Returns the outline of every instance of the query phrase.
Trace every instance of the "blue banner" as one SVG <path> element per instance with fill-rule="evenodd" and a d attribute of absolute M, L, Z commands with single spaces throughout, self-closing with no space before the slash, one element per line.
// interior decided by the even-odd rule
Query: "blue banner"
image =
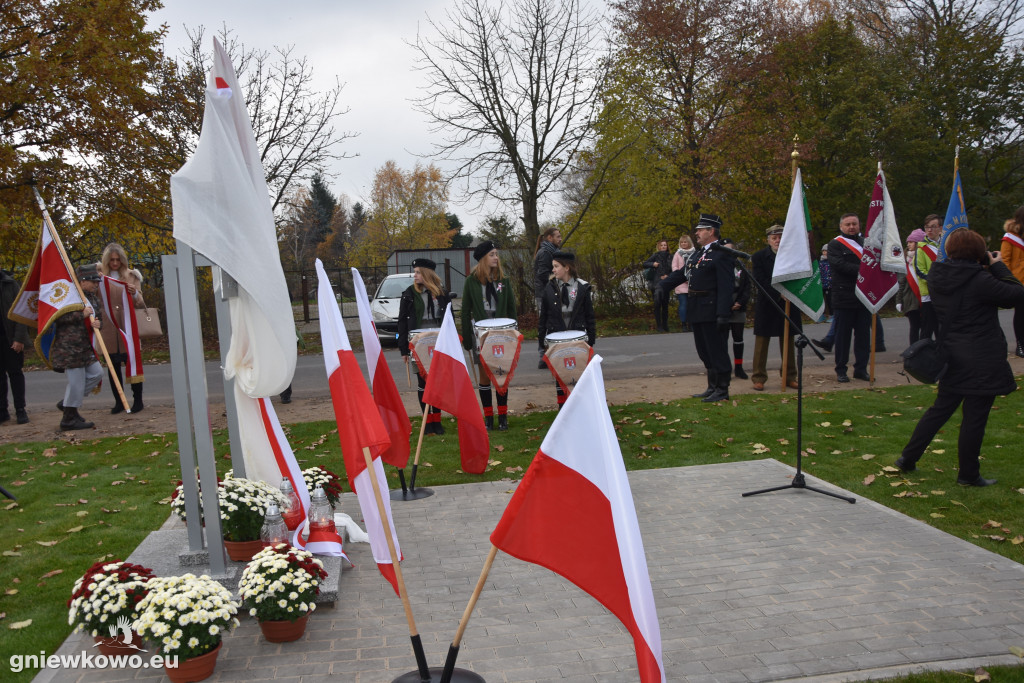
<path fill-rule="evenodd" d="M 942 234 L 939 242 L 938 261 L 946 261 L 945 244 L 946 238 L 955 229 L 969 227 L 959 172 L 957 168 L 955 174 L 953 187 L 944 222 Z"/>

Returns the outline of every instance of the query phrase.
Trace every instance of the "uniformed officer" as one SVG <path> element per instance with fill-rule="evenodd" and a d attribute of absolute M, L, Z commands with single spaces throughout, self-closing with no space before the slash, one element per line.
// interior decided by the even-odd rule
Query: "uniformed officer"
<path fill-rule="evenodd" d="M 703 214 L 694 229 L 697 247 L 682 270 L 676 271 L 657 285 L 669 291 L 685 280 L 689 283 L 687 317 L 691 323 L 697 352 L 707 371 L 708 387 L 703 393 L 693 395 L 705 402 L 714 402 L 728 399 L 732 371 L 728 349 L 728 338 L 733 302 L 734 258 L 726 252 L 713 250 L 712 246 L 720 240 L 721 219 L 717 215 Z"/>

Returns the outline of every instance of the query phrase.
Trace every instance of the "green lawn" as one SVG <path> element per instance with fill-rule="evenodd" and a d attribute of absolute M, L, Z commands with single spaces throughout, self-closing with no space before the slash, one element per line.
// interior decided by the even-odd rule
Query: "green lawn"
<path fill-rule="evenodd" d="M 65 604 L 74 580 L 98 558 L 125 558 L 147 533 L 159 527 L 169 514 L 169 497 L 179 477 L 175 434 L 79 441 L 75 436 L 63 441 L 6 446 L 0 449 L 0 480 L 18 499 L 17 504 L 0 499 L 0 588 L 1 663 L 13 654 L 55 650 L 70 631 Z M 982 474 L 1000 479 L 998 485 L 979 490 L 955 485 L 957 418 L 939 437 L 911 476 L 890 467 L 922 412 L 932 401 L 934 389 L 917 385 L 894 389 L 845 391 L 806 395 L 804 405 L 804 471 L 1016 561 L 1024 563 L 1024 462 L 1018 457 L 1023 406 L 1019 395 L 998 400 L 986 433 Z M 694 399 L 661 403 L 610 407 L 627 469 L 648 469 L 767 458 L 795 464 L 795 396 L 791 395 L 744 395 L 723 404 L 704 404 Z M 492 432 L 492 462 L 482 476 L 461 473 L 454 424 L 446 418 L 447 435 L 426 437 L 418 480 L 424 486 L 522 478 L 555 414 L 542 412 L 513 417 L 509 432 Z M 344 472 L 333 422 L 311 422 L 285 427 L 301 466 L 320 464 Z M 228 468 L 226 434 L 215 435 L 220 469 Z M 997 680 L 1020 680 L 1021 670 L 1010 668 L 993 677 Z M 907 680 L 960 681 L 962 674 Z M 3 678 L 30 681 L 30 674 Z M 399 486 L 392 469 L 390 486 Z M 415 419 L 414 442 L 420 425 Z"/>

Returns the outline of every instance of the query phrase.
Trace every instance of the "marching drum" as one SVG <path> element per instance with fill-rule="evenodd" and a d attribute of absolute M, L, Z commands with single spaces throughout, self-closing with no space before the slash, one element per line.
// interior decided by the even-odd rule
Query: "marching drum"
<path fill-rule="evenodd" d="M 564 392 L 569 395 L 583 373 L 593 353 L 592 348 L 587 342 L 587 334 L 583 331 L 570 330 L 559 332 L 553 332 L 546 335 L 545 339 L 546 349 L 544 357 L 546 363 Z"/>
<path fill-rule="evenodd" d="M 499 394 L 505 394 L 518 361 L 522 338 L 522 334 L 518 332 L 516 320 L 508 318 L 496 318 L 474 322 L 474 328 L 478 358 L 481 366 Z"/>
<path fill-rule="evenodd" d="M 417 370 L 425 380 L 426 379 L 432 358 L 432 354 L 436 343 L 439 332 L 439 328 L 424 328 L 410 331 L 409 336 L 409 349 L 417 366 Z"/>

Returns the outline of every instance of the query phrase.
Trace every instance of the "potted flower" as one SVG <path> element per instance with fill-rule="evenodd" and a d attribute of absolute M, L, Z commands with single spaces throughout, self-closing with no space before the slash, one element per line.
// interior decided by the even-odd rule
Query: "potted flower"
<path fill-rule="evenodd" d="M 249 614 L 257 619 L 265 637 L 271 642 L 288 642 L 298 639 L 303 634 L 309 614 L 315 610 L 315 599 L 319 592 L 319 584 L 328 576 L 320 561 L 309 552 L 296 549 L 284 543 L 266 548 L 257 554 L 243 571 L 239 583 L 239 592 L 243 606 L 249 610 Z"/>
<path fill-rule="evenodd" d="M 131 625 L 139 617 L 138 606 L 147 594 L 149 582 L 155 578 L 151 570 L 136 564 L 116 560 L 95 563 L 75 582 L 69 603 L 69 625 L 76 625 L 75 632 L 87 631 L 94 639 L 100 652 L 106 655 L 122 654 L 127 651 L 140 649 L 138 635 L 132 631 Z"/>
<path fill-rule="evenodd" d="M 165 663 L 165 670 L 172 683 L 203 680 L 212 674 L 221 646 L 222 636 L 239 624 L 237 617 L 239 605 L 226 588 L 208 576 L 185 575 L 177 577 L 156 577 L 148 583 L 149 592 L 138 604 L 139 617 L 134 623 L 135 629 L 142 638 L 160 647 Z"/>
<path fill-rule="evenodd" d="M 223 538 L 230 558 L 235 561 L 248 561 L 263 548 L 260 538 L 260 532 L 268 505 L 273 502 L 283 506 L 286 502 L 280 490 L 264 482 L 232 477 L 229 472 L 219 486 L 218 498 Z"/>
<path fill-rule="evenodd" d="M 325 468 L 318 466 L 313 466 L 301 471 L 306 484 L 308 491 L 312 492 L 319 484 L 324 491 L 332 507 L 337 507 L 342 491 L 340 477 L 335 473 Z"/>

